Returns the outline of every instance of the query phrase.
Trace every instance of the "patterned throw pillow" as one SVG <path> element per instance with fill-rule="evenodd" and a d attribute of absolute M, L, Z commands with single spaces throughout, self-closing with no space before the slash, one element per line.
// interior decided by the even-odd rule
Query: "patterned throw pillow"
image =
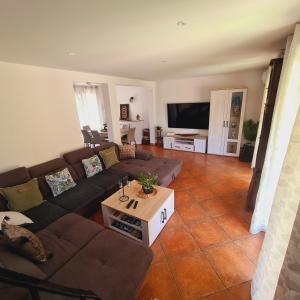
<path fill-rule="evenodd" d="M 45 176 L 45 178 L 54 196 L 55 197 L 72 188 L 76 186 L 76 184 L 73 179 L 68 169 L 66 168 L 54 174 L 53 174 Z"/>
<path fill-rule="evenodd" d="M 134 159 L 135 157 L 135 145 L 119 145 L 120 158 L 121 160 L 124 159 Z"/>
<path fill-rule="evenodd" d="M 28 230 L 19 226 L 15 225 L 8 224 L 4 219 L 1 224 L 2 228 L 3 237 L 9 246 L 18 253 L 28 258 L 34 262 L 39 263 L 47 261 L 52 255 L 52 254 L 46 251 L 42 243 L 37 236 Z"/>
<path fill-rule="evenodd" d="M 39 189 L 38 182 L 36 178 L 22 184 L 10 187 L 0 188 L 0 192 L 4 197 L 7 201 L 8 209 L 14 211 L 23 212 L 39 205 L 43 202 L 43 197 Z"/>
<path fill-rule="evenodd" d="M 89 158 L 85 159 L 82 160 L 82 161 L 86 174 L 87 178 L 91 177 L 97 174 L 103 170 L 101 162 L 98 156 L 96 155 L 93 156 Z"/>
<path fill-rule="evenodd" d="M 120 162 L 117 157 L 116 151 L 114 146 L 107 149 L 103 150 L 99 152 L 100 157 L 102 158 L 106 169 L 107 169 L 116 164 Z"/>

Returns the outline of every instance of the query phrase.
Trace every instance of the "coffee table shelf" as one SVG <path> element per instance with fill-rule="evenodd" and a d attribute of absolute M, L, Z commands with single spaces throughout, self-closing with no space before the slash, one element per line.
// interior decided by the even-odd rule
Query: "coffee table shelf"
<path fill-rule="evenodd" d="M 126 236 L 150 246 L 167 223 L 174 211 L 174 190 L 167 188 L 158 186 L 154 186 L 157 190 L 157 194 L 147 199 L 138 197 L 138 194 L 141 188 L 137 181 L 132 181 L 130 185 L 125 187 L 125 193 L 131 199 L 138 200 L 138 207 L 134 210 L 132 206 L 129 210 L 126 207 L 128 203 L 119 201 L 120 193 L 119 191 L 115 193 L 101 203 L 104 222 L 105 226 Z"/>
<path fill-rule="evenodd" d="M 141 238 L 139 238 L 135 236 L 130 233 L 127 232 L 112 225 L 110 225 L 109 228 L 118 232 L 137 241 L 141 242 L 142 240 L 142 235 Z"/>
<path fill-rule="evenodd" d="M 133 227 L 135 229 L 142 231 L 142 225 L 140 226 L 138 226 L 129 222 L 125 221 L 127 220 L 122 220 L 122 219 L 113 215 L 109 215 L 109 219 L 110 217 L 111 219 L 119 222 L 124 224 L 125 225 Z M 122 214 L 121 217 L 124 216 L 130 217 L 124 214 Z"/>

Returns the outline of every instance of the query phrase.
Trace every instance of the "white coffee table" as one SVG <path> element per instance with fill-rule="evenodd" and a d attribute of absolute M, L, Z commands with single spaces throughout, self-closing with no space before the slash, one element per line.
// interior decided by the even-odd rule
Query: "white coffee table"
<path fill-rule="evenodd" d="M 157 194 L 146 199 L 138 197 L 138 194 L 141 189 L 141 187 L 136 180 L 131 181 L 130 185 L 125 187 L 125 195 L 129 196 L 129 200 L 125 202 L 120 202 L 121 191 L 118 191 L 105 200 L 101 204 L 104 221 L 104 225 L 126 236 L 150 246 L 164 227 L 173 213 L 174 213 L 174 190 L 165 187 L 155 186 L 157 190 Z M 138 200 L 138 205 L 136 209 L 133 208 L 133 204 L 129 209 L 125 208 L 131 199 Z"/>

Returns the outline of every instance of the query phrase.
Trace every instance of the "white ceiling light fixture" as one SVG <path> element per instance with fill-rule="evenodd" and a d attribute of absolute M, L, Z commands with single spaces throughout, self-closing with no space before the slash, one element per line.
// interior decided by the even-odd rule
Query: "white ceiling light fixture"
<path fill-rule="evenodd" d="M 74 52 L 68 52 L 68 55 L 71 56 L 75 56 L 77 54 Z"/>
<path fill-rule="evenodd" d="M 187 25 L 187 22 L 183 21 L 184 20 L 180 20 L 178 21 L 177 21 L 176 25 L 180 27 L 183 27 Z"/>

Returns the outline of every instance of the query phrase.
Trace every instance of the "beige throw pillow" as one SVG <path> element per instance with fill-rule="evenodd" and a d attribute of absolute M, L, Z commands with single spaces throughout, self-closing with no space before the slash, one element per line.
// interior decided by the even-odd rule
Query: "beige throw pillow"
<path fill-rule="evenodd" d="M 121 161 L 123 159 L 134 159 L 135 157 L 135 145 L 119 145 L 119 149 L 120 157 Z"/>

